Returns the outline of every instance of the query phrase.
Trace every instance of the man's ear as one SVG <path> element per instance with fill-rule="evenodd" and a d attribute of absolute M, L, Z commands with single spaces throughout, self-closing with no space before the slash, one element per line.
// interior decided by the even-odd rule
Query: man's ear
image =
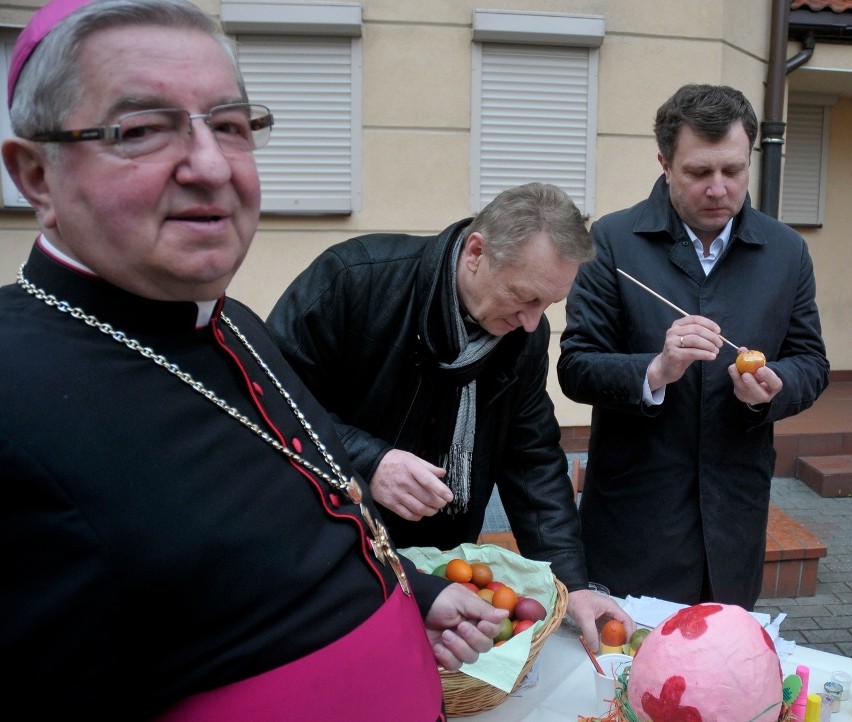
<path fill-rule="evenodd" d="M 477 232 L 473 232 L 466 239 L 462 252 L 464 263 L 469 270 L 474 271 L 476 270 L 484 253 L 485 245 L 485 240 L 481 233 Z"/>
<path fill-rule="evenodd" d="M 48 165 L 43 146 L 28 140 L 14 138 L 2 142 L 2 158 L 9 173 L 20 192 L 34 208 L 42 226 L 47 227 L 53 225 L 52 202 L 47 175 Z"/>
<path fill-rule="evenodd" d="M 669 182 L 670 178 L 671 169 L 669 164 L 664 157 L 662 153 L 658 152 L 658 156 L 657 157 L 660 164 L 665 175 L 667 184 Z"/>

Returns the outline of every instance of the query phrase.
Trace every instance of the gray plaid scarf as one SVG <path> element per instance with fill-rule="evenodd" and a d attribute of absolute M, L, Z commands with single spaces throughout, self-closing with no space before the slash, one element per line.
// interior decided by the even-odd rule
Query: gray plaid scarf
<path fill-rule="evenodd" d="M 451 445 L 441 464 L 447 471 L 444 481 L 454 494 L 454 500 L 445 508 L 450 516 L 467 511 L 470 498 L 470 487 L 476 423 L 476 380 L 474 379 L 461 389 L 459 405 Z M 450 297 L 454 334 L 460 351 L 452 363 L 440 363 L 440 368 L 456 370 L 476 363 L 490 353 L 500 340 L 477 325 L 469 333 L 461 314 L 457 290 Z M 466 234 L 462 231 L 456 241 L 450 257 L 451 288 L 457 289 L 457 265 Z"/>

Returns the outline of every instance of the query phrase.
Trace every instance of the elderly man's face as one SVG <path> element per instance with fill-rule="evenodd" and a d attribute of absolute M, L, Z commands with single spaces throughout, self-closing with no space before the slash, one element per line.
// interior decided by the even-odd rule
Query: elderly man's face
<path fill-rule="evenodd" d="M 493 335 L 502 336 L 522 326 L 529 334 L 536 329 L 547 307 L 554 303 L 563 303 L 577 274 L 578 264 L 561 258 L 546 233 L 539 233 L 524 244 L 519 262 L 493 269 L 484 248 L 486 242 L 479 233 L 473 233 L 468 238 L 462 251 L 457 274 L 460 299 L 466 311 L 486 330 Z"/>
<path fill-rule="evenodd" d="M 162 300 L 211 300 L 221 295 L 248 251 L 259 217 L 260 187 L 252 152 L 224 156 L 203 120 L 194 120 L 193 139 L 187 150 L 167 162 L 146 162 L 120 157 L 108 143 L 97 141 L 65 144 L 59 163 L 48 167 L 49 205 L 40 215 L 44 229 L 59 247 L 114 284 L 139 295 Z M 78 107 L 63 126 L 70 129 L 110 124 L 119 116 L 134 110 L 173 107 L 204 114 L 214 105 L 242 101 L 231 63 L 217 42 L 201 32 L 155 27 L 131 27 L 98 31 L 87 40 L 82 52 L 84 92 Z"/>

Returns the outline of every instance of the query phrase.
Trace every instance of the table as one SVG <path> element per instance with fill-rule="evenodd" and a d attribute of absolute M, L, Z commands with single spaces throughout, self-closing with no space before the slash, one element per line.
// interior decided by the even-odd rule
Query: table
<path fill-rule="evenodd" d="M 546 640 L 537 660 L 539 675 L 538 683 L 521 697 L 510 696 L 495 709 L 475 715 L 453 719 L 487 722 L 577 722 L 577 715 L 593 715 L 596 708 L 592 665 L 572 628 L 564 623 Z M 794 652 L 781 664 L 784 676 L 795 673 L 797 665 L 804 664 L 810 668 L 809 692 L 822 692 L 824 683 L 829 680 L 832 672 L 842 670 L 852 674 L 852 658 L 832 654 L 796 645 Z M 852 722 L 852 697 L 841 703 L 840 711 L 831 715 L 831 722 Z"/>

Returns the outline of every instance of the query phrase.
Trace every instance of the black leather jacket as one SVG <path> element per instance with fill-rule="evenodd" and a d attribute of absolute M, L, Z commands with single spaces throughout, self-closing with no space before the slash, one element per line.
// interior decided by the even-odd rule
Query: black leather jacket
<path fill-rule="evenodd" d="M 452 241 L 471 219 L 464 219 L 435 236 L 421 237 L 398 234 L 373 234 L 351 239 L 326 250 L 295 280 L 278 301 L 267 322 L 285 357 L 337 422 L 338 431 L 358 471 L 368 480 L 391 447 L 419 454 L 431 430 L 428 408 L 434 408 L 435 395 L 456 392 L 452 383 L 437 374 L 436 345 L 427 325 L 427 314 L 437 292 L 442 259 Z M 445 550 L 463 542 L 475 542 L 483 525 L 485 510 L 496 482 L 521 553 L 528 557 L 552 562 L 553 571 L 570 590 L 587 586 L 584 556 L 580 540 L 578 515 L 552 403 L 546 391 L 549 327 L 545 317 L 532 335 L 518 329 L 502 339 L 477 376 L 477 425 L 469 512 L 451 517 L 443 513 L 411 523 L 383 508 L 382 512 L 397 546 L 434 546 Z"/>

